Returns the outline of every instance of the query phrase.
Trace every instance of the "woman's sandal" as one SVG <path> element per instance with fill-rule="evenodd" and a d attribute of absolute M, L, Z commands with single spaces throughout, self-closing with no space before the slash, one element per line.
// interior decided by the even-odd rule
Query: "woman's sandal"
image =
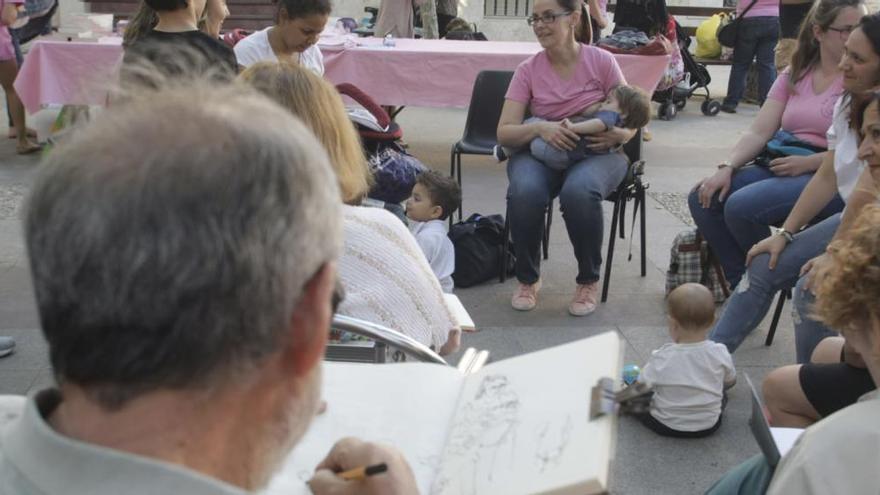
<path fill-rule="evenodd" d="M 17 154 L 21 155 L 25 155 L 37 152 L 42 150 L 42 145 L 29 141 L 26 146 L 18 145 L 16 149 Z"/>
<path fill-rule="evenodd" d="M 15 139 L 18 137 L 15 128 L 10 128 L 7 135 L 8 139 Z M 37 131 L 31 128 L 27 128 L 27 138 L 37 138 Z"/>

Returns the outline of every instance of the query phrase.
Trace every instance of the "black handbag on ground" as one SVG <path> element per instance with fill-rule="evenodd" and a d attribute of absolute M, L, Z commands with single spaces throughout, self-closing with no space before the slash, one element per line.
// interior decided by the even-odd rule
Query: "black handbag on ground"
<path fill-rule="evenodd" d="M 512 245 L 504 236 L 504 219 L 502 215 L 495 215 L 483 216 L 479 214 L 473 214 L 464 221 L 454 224 L 451 228 L 448 235 L 453 244 L 455 253 L 455 269 L 452 277 L 456 288 L 461 288 L 473 286 L 498 276 L 503 250 L 509 249 L 507 273 L 512 273 L 515 260 L 512 251 Z"/>
<path fill-rule="evenodd" d="M 720 26 L 716 34 L 717 39 L 721 45 L 730 48 L 734 48 L 736 43 L 738 26 L 741 20 L 745 15 L 757 2 L 757 0 L 753 0 L 743 11 L 743 12 L 731 21 Z"/>

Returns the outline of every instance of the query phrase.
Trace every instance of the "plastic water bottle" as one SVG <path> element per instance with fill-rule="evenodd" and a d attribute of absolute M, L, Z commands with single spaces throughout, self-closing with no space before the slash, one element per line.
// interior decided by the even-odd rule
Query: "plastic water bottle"
<path fill-rule="evenodd" d="M 393 47 L 397 44 L 396 43 L 391 33 L 389 33 L 384 37 L 383 44 L 386 47 Z"/>

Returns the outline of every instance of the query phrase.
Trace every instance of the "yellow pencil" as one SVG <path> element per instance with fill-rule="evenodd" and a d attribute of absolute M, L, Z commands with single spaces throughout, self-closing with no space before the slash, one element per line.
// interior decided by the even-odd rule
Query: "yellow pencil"
<path fill-rule="evenodd" d="M 338 473 L 337 476 L 349 481 L 362 480 L 369 476 L 370 476 L 386 472 L 388 468 L 386 463 L 381 463 L 370 466 L 365 466 Z"/>

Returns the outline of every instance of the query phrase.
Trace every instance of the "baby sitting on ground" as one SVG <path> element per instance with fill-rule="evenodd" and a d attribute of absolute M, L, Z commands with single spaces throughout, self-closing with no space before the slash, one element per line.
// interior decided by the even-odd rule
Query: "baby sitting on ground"
<path fill-rule="evenodd" d="M 454 286 L 452 277 L 455 267 L 455 254 L 454 247 L 447 234 L 446 221 L 458 207 L 461 201 L 461 191 L 455 180 L 434 171 L 425 171 L 418 176 L 410 197 L 406 203 L 406 215 L 410 221 L 410 229 L 424 253 L 444 292 L 451 293 Z"/>
<path fill-rule="evenodd" d="M 719 428 L 723 409 L 726 404 L 726 390 L 735 384 L 736 374 L 731 357 L 725 345 L 706 340 L 707 334 L 715 319 L 715 307 L 713 295 L 704 285 L 689 283 L 680 286 L 670 293 L 667 300 L 669 333 L 673 341 L 653 351 L 638 380 L 652 386 L 654 394 L 649 412 L 638 415 L 643 424 L 658 434 L 665 436 L 691 438 L 708 436 Z"/>
<path fill-rule="evenodd" d="M 651 114 L 650 97 L 642 90 L 634 86 L 621 85 L 614 88 L 598 108 L 591 107 L 585 115 L 563 120 L 563 124 L 581 136 L 596 134 L 607 131 L 616 126 L 632 129 L 639 129 L 649 123 Z M 569 151 L 560 149 L 548 143 L 540 136 L 530 142 L 530 153 L 549 168 L 561 171 L 591 155 L 605 153 L 588 148 L 590 141 L 584 137 L 578 140 L 576 147 Z M 525 123 L 541 122 L 545 119 L 534 117 L 526 119 Z"/>

